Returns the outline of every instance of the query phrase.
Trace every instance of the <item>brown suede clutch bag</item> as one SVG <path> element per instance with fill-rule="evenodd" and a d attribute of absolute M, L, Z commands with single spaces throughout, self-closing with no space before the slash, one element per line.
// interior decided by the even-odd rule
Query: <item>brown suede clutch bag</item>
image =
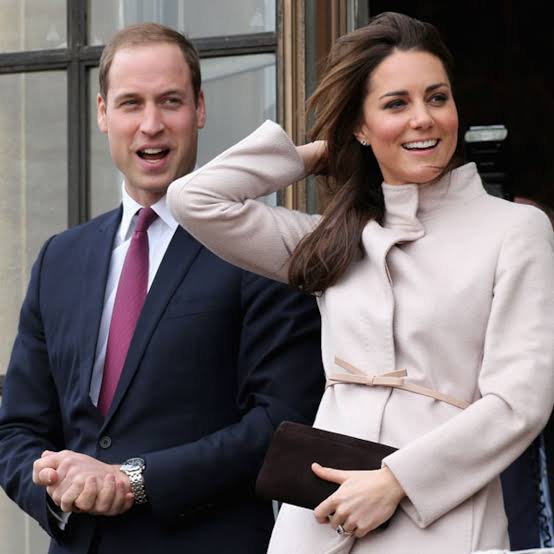
<path fill-rule="evenodd" d="M 380 469 L 382 459 L 394 452 L 397 448 L 315 428 L 305 425 L 286 421 L 281 423 L 274 434 L 256 483 L 256 493 L 263 498 L 282 502 L 306 508 L 313 509 L 338 489 L 338 485 L 318 478 L 311 469 L 311 463 L 316 462 L 325 467 L 344 470 L 371 470 Z"/>

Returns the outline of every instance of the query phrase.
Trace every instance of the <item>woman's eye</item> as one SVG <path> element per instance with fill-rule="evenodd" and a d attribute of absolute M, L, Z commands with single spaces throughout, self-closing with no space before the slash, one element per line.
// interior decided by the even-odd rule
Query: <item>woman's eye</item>
<path fill-rule="evenodd" d="M 402 107 L 407 103 L 402 99 L 397 99 L 390 102 L 385 105 L 385 109 L 397 109 Z"/>
<path fill-rule="evenodd" d="M 438 93 L 440 94 L 436 94 L 431 97 L 431 102 L 434 104 L 444 104 L 448 99 L 448 95 L 444 93 Z"/>

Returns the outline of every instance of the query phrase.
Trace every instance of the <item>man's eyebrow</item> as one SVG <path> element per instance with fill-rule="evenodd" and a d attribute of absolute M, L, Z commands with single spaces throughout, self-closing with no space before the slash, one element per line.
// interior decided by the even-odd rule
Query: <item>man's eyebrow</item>
<path fill-rule="evenodd" d="M 121 101 L 127 99 L 136 98 L 142 96 L 139 92 L 129 91 L 124 91 L 117 93 L 114 96 L 115 101 Z M 186 96 L 186 92 L 180 89 L 176 88 L 171 88 L 160 93 L 155 96 L 160 97 L 164 97 L 168 96 L 175 95 L 183 97 Z"/>
<path fill-rule="evenodd" d="M 406 90 L 399 90 L 395 91 L 388 92 L 379 97 L 379 100 L 383 98 L 394 96 L 406 96 L 410 93 Z M 439 88 L 444 86 L 448 87 L 448 83 L 444 82 L 440 82 L 428 86 L 425 90 L 425 94 L 431 92 Z"/>
<path fill-rule="evenodd" d="M 176 88 L 174 89 L 170 89 L 166 91 L 164 91 L 158 96 L 166 96 L 175 95 L 182 96 L 186 96 L 186 92 L 180 89 Z"/>
<path fill-rule="evenodd" d="M 129 91 L 123 91 L 123 92 L 115 94 L 113 99 L 117 102 L 123 100 L 131 98 L 135 98 L 139 96 L 137 93 Z"/>

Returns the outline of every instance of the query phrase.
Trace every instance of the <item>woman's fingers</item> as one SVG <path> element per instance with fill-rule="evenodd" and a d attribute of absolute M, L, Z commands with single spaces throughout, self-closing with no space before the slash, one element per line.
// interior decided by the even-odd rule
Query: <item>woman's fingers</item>
<path fill-rule="evenodd" d="M 320 478 L 341 484 L 339 489 L 333 494 L 322 502 L 314 511 L 315 518 L 321 523 L 327 523 L 339 532 L 344 531 L 353 533 L 358 537 L 362 537 L 372 530 L 376 528 L 391 517 L 405 493 L 393 474 L 387 468 L 371 471 L 345 471 L 322 467 L 317 464 L 313 464 L 312 469 Z"/>
<path fill-rule="evenodd" d="M 339 484 L 339 485 L 346 481 L 349 476 L 352 472 L 340 470 L 324 467 L 317 463 L 313 463 L 311 467 L 313 472 L 322 479 Z"/>
<path fill-rule="evenodd" d="M 322 140 L 319 140 L 295 147 L 304 164 L 306 174 L 319 174 L 323 172 L 326 165 L 327 151 L 327 146 L 326 142 Z"/>
<path fill-rule="evenodd" d="M 329 518 L 334 514 L 335 510 L 335 500 L 333 494 L 321 503 L 314 509 L 314 515 L 317 521 L 322 524 L 329 523 Z"/>

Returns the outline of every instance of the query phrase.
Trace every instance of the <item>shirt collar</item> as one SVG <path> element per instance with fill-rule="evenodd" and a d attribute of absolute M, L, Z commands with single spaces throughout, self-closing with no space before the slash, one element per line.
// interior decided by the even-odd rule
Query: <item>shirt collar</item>
<path fill-rule="evenodd" d="M 123 212 L 119 232 L 119 237 L 122 242 L 126 240 L 130 235 L 136 224 L 136 220 L 135 215 L 143 206 L 134 200 L 127 192 L 124 183 L 122 185 L 122 196 Z M 178 223 L 171 214 L 166 202 L 166 194 L 157 202 L 151 206 L 158 216 L 159 220 L 173 231 L 178 227 Z"/>

